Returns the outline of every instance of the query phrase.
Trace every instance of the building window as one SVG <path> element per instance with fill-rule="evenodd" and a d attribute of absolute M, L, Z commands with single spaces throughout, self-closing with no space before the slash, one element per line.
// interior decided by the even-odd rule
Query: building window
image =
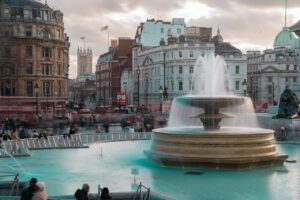
<path fill-rule="evenodd" d="M 285 77 L 285 81 L 288 82 L 289 82 L 289 78 L 287 77 Z"/>
<path fill-rule="evenodd" d="M 293 77 L 293 82 L 296 82 L 297 81 L 297 77 Z"/>
<path fill-rule="evenodd" d="M 47 81 L 43 82 L 43 95 L 46 96 L 50 96 L 51 92 L 51 85 L 50 81 Z"/>
<path fill-rule="evenodd" d="M 182 74 L 183 72 L 183 67 L 180 65 L 178 69 L 179 74 Z"/>
<path fill-rule="evenodd" d="M 161 28 L 161 33 L 164 33 L 164 28 Z"/>
<path fill-rule="evenodd" d="M 179 28 L 177 28 L 177 34 L 181 34 L 181 29 Z"/>
<path fill-rule="evenodd" d="M 48 21 L 49 19 L 49 11 L 45 10 L 44 9 L 43 15 L 43 19 L 44 21 Z"/>
<path fill-rule="evenodd" d="M 171 52 L 171 56 L 173 59 L 173 52 Z"/>
<path fill-rule="evenodd" d="M 51 58 L 51 49 L 48 47 L 43 47 L 43 57 L 47 58 Z"/>
<path fill-rule="evenodd" d="M 268 82 L 272 82 L 273 80 L 273 78 L 272 77 L 268 77 Z"/>
<path fill-rule="evenodd" d="M 25 29 L 25 33 L 26 37 L 32 37 L 32 27 L 30 26 L 26 26 Z"/>
<path fill-rule="evenodd" d="M 289 65 L 286 65 L 286 70 L 289 70 Z"/>
<path fill-rule="evenodd" d="M 57 63 L 57 75 L 61 75 L 61 64 L 59 63 Z"/>
<path fill-rule="evenodd" d="M 32 14 L 31 10 L 27 9 L 24 9 L 24 19 L 32 19 Z"/>
<path fill-rule="evenodd" d="M 32 46 L 26 46 L 26 57 L 32 57 Z"/>
<path fill-rule="evenodd" d="M 32 63 L 28 63 L 26 67 L 26 73 L 29 74 L 33 74 L 33 64 Z"/>
<path fill-rule="evenodd" d="M 179 56 L 181 59 L 182 55 L 182 52 L 180 50 L 179 52 Z"/>
<path fill-rule="evenodd" d="M 4 56 L 6 57 L 10 57 L 11 55 L 11 49 L 8 47 L 4 47 Z"/>
<path fill-rule="evenodd" d="M 168 34 L 171 34 L 171 30 L 172 29 L 168 28 Z"/>
<path fill-rule="evenodd" d="M 194 72 L 194 67 L 192 66 L 190 66 L 189 71 L 190 74 L 193 74 Z"/>
<path fill-rule="evenodd" d="M 3 11 L 3 16 L 5 17 L 9 17 L 10 15 L 10 13 L 9 8 L 4 8 Z"/>
<path fill-rule="evenodd" d="M 240 73 L 240 67 L 241 66 L 237 65 L 235 67 L 235 73 L 238 74 Z"/>
<path fill-rule="evenodd" d="M 33 96 L 33 82 L 31 81 L 27 81 L 27 96 Z"/>
<path fill-rule="evenodd" d="M 190 58 L 193 58 L 194 54 L 193 56 L 193 51 L 190 51 Z"/>
<path fill-rule="evenodd" d="M 294 70 L 297 70 L 297 65 L 294 65 Z"/>
<path fill-rule="evenodd" d="M 180 80 L 178 83 L 178 90 L 181 91 L 183 90 L 183 81 Z"/>
<path fill-rule="evenodd" d="M 52 73 L 52 65 L 50 64 L 43 64 L 42 67 L 42 74 L 45 75 L 51 75 Z"/>
<path fill-rule="evenodd" d="M 192 85 L 192 80 L 189 80 L 189 90 L 192 90 L 192 87 L 193 83 Z"/>
<path fill-rule="evenodd" d="M 235 90 L 240 90 L 240 82 L 241 81 L 237 80 L 235 82 Z"/>

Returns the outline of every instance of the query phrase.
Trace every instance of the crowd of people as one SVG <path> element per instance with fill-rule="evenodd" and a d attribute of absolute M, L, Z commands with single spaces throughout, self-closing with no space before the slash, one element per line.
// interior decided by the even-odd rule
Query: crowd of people
<path fill-rule="evenodd" d="M 20 200 L 48 200 L 48 195 L 46 191 L 46 184 L 43 182 L 39 181 L 35 178 L 31 178 L 29 182 L 29 187 L 25 189 L 22 193 Z M 90 188 L 89 184 L 85 184 L 87 183 L 83 184 L 81 189 L 77 189 L 74 195 L 74 196 L 76 199 L 77 200 L 89 200 L 89 192 Z M 106 187 L 104 187 L 101 191 L 100 200 L 112 200 L 112 196 L 111 196 L 108 188 Z"/>

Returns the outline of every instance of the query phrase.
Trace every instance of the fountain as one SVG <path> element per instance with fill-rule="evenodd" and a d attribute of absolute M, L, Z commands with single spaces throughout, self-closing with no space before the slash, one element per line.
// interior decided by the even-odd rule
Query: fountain
<path fill-rule="evenodd" d="M 153 133 L 151 150 L 145 152 L 148 158 L 157 162 L 164 166 L 188 168 L 239 169 L 249 169 L 277 165 L 282 165 L 288 156 L 277 154 L 273 130 L 258 128 L 255 117 L 251 100 L 246 97 L 235 96 L 230 94 L 226 63 L 221 57 L 215 57 L 213 52 L 212 52 L 204 58 L 199 57 L 194 67 L 193 82 L 193 88 L 190 95 L 176 98 L 173 100 L 168 127 L 166 128 L 155 129 Z M 197 118 L 202 122 L 203 126 L 199 126 L 199 121 Z"/>

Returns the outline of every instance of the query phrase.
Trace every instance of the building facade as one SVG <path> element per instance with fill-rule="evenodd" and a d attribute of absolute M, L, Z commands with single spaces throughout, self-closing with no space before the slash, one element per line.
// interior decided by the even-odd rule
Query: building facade
<path fill-rule="evenodd" d="M 109 51 L 101 55 L 100 56 L 97 62 L 96 69 L 96 96 L 98 101 L 98 105 L 106 106 L 109 105 L 116 105 L 119 103 L 118 99 L 118 93 L 123 92 L 121 88 L 122 86 L 121 76 L 123 71 L 131 71 L 132 66 L 131 62 L 132 58 L 131 53 L 131 48 L 133 40 L 129 38 L 119 38 L 117 44 L 112 45 L 109 50 Z"/>
<path fill-rule="evenodd" d="M 151 47 L 158 46 L 160 45 L 160 41 L 167 41 L 167 39 L 171 36 L 175 37 L 179 37 L 180 35 L 184 35 L 185 31 L 185 25 L 184 18 L 173 18 L 171 22 L 159 20 L 151 19 L 146 20 L 148 21 L 141 23 L 137 28 L 134 43 L 138 44 L 142 44 L 145 47 Z"/>
<path fill-rule="evenodd" d="M 54 10 L 47 5 L 33 0 L 24 0 L 22 1 L 0 1 L 0 93 L 0 112 L 4 115 L 8 116 L 9 114 L 19 116 L 23 113 L 31 115 L 37 114 L 44 117 L 62 116 L 65 111 L 65 103 L 67 98 L 67 94 L 69 62 L 69 48 L 70 46 L 69 39 L 64 33 L 63 13 L 58 10 Z"/>
<path fill-rule="evenodd" d="M 214 37 L 212 37 L 211 28 L 195 27 L 185 27 L 186 32 L 178 37 L 169 37 L 166 42 L 161 42 L 160 46 L 152 47 L 147 47 L 140 43 L 135 43 L 133 47 L 133 72 L 132 76 L 134 85 L 133 93 L 132 104 L 150 106 L 155 109 L 158 109 L 161 103 L 161 96 L 164 96 L 163 100 L 166 100 L 165 96 L 167 95 L 169 100 L 182 95 L 189 93 L 192 86 L 192 77 L 194 64 L 199 56 L 205 57 L 212 51 L 217 55 L 222 56 L 227 64 L 227 71 L 230 77 L 227 89 L 238 95 L 245 95 L 246 90 L 244 87 L 247 77 L 247 57 L 241 51 L 230 44 L 231 43 L 224 42 L 219 29 Z"/>
<path fill-rule="evenodd" d="M 92 74 L 92 56 L 92 50 L 90 48 L 84 49 L 78 48 L 77 53 L 77 75 L 80 76 L 87 74 Z"/>
<path fill-rule="evenodd" d="M 274 49 L 269 49 L 262 52 L 258 51 L 250 51 L 247 53 L 248 65 L 248 77 L 247 86 L 249 95 L 253 100 L 259 107 L 263 105 L 271 105 L 279 103 L 280 97 L 282 93 L 286 87 L 292 88 L 292 86 L 296 83 L 297 79 L 297 73 L 298 71 L 297 62 L 299 43 L 295 37 L 286 26 L 277 35 L 274 40 Z"/>

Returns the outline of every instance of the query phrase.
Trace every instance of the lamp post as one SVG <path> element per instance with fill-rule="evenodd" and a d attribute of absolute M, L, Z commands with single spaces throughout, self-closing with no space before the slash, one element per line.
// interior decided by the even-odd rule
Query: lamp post
<path fill-rule="evenodd" d="M 36 96 L 36 112 L 35 113 L 37 118 L 38 116 L 38 97 L 39 87 L 37 83 L 36 83 L 34 87 L 34 91 Z"/>
<path fill-rule="evenodd" d="M 159 87 L 160 99 L 160 113 L 162 117 L 162 111 L 163 113 L 162 106 L 162 95 L 164 91 L 162 87 L 162 86 Z"/>
<path fill-rule="evenodd" d="M 272 82 L 272 105 L 276 104 L 275 103 L 275 86 L 273 80 Z"/>
<path fill-rule="evenodd" d="M 296 83 L 293 87 L 293 91 L 295 92 L 298 97 L 299 97 L 300 93 L 300 19 L 298 22 L 290 27 L 289 26 L 289 30 L 292 32 L 296 32 L 294 33 L 298 36 L 299 44 L 299 49 L 298 47 L 299 52 L 297 68 L 298 72 L 297 82 Z"/>
<path fill-rule="evenodd" d="M 148 109 L 148 78 L 149 74 L 147 73 L 145 73 L 145 76 L 146 80 L 145 78 L 146 83 L 145 94 L 145 98 L 146 112 Z"/>
<path fill-rule="evenodd" d="M 68 110 L 69 116 L 68 114 L 69 118 L 70 120 L 71 118 L 71 110 L 70 112 L 71 108 L 71 99 L 72 93 L 73 92 L 69 91 L 69 97 L 68 106 Z"/>
<path fill-rule="evenodd" d="M 244 96 L 247 96 L 247 83 L 245 78 L 242 84 L 242 87 L 244 92 Z"/>
<path fill-rule="evenodd" d="M 163 52 L 163 84 L 164 82 L 163 91 L 163 100 L 168 100 L 168 90 L 166 86 L 166 80 L 165 82 L 166 78 L 166 72 L 165 74 L 166 66 L 166 52 Z"/>
<path fill-rule="evenodd" d="M 139 108 L 140 103 L 139 99 L 140 93 L 140 82 L 139 84 L 140 76 L 140 69 L 137 69 L 136 72 L 138 81 L 137 79 L 137 83 L 138 89 L 137 94 L 138 92 L 137 98 L 138 102 L 137 103 Z"/>

